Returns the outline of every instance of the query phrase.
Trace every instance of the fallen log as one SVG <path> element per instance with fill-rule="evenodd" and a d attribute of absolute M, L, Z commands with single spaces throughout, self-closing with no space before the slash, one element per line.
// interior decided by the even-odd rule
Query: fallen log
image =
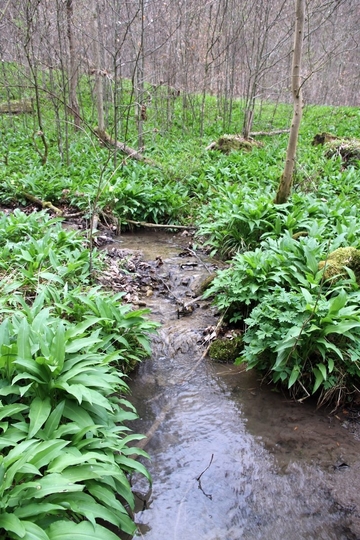
<path fill-rule="evenodd" d="M 62 216 L 63 212 L 58 208 L 54 206 L 51 202 L 47 201 L 43 201 L 32 195 L 26 192 L 21 192 L 21 196 L 22 195 L 28 200 L 40 206 L 44 209 L 49 209 L 55 212 L 58 216 Z"/>
<path fill-rule="evenodd" d="M 0 104 L 0 114 L 28 114 L 33 112 L 33 105 L 31 100 L 10 100 Z"/>
<path fill-rule="evenodd" d="M 110 136 L 105 130 L 100 130 L 98 127 L 94 128 L 94 132 L 102 143 L 109 147 L 112 147 L 117 149 L 124 153 L 131 158 L 155 167 L 160 167 L 156 163 L 142 154 L 136 150 L 119 141 L 117 141 Z"/>

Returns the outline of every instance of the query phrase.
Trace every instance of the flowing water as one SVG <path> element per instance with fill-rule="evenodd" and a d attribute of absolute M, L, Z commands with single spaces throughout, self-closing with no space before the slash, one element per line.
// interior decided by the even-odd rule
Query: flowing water
<path fill-rule="evenodd" d="M 204 347 L 201 343 L 205 329 L 218 323 L 212 308 L 201 302 L 192 314 L 179 317 L 174 299 L 154 295 L 147 302 L 152 311 L 152 317 L 163 324 L 153 342 L 151 359 L 143 363 L 131 382 L 132 400 L 141 418 L 132 426 L 135 431 L 149 434 L 145 448 L 152 460 L 146 464 L 154 480 L 151 491 L 143 478 L 133 480 L 138 503 L 135 518 L 138 528 L 137 537 L 153 540 L 247 540 L 257 539 L 316 540 L 360 539 L 360 443 L 353 425 L 344 414 L 331 414 L 329 410 L 317 411 L 313 403 L 295 403 L 258 381 L 255 373 L 247 372 L 240 366 L 217 364 L 203 357 Z M 180 257 L 179 235 L 142 233 L 143 235 L 121 236 L 120 247 L 142 249 L 146 261 L 161 256 L 164 263 L 159 270 L 162 276 L 169 276 L 176 299 L 189 295 L 195 284 L 212 270 L 211 261 L 205 267 L 197 257 Z"/>

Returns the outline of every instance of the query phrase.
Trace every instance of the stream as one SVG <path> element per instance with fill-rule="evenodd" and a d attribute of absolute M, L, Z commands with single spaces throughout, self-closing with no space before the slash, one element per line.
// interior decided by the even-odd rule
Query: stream
<path fill-rule="evenodd" d="M 317 410 L 314 402 L 295 403 L 265 384 L 261 385 L 256 373 L 244 371 L 244 367 L 230 364 L 218 364 L 203 356 L 205 348 L 203 342 L 208 328 L 216 326 L 218 317 L 208 302 L 196 302 L 194 312 L 179 315 L 176 300 L 191 301 L 197 284 L 214 270 L 213 262 L 199 255 L 179 256 L 188 240 L 178 234 L 146 233 L 126 234 L 117 239 L 120 248 L 141 250 L 145 261 L 153 261 L 160 256 L 162 264 L 156 271 L 171 284 L 168 295 L 154 293 L 145 300 L 153 318 L 162 324 L 152 341 L 152 358 L 142 363 L 130 382 L 131 400 L 141 417 L 131 426 L 134 431 L 149 435 L 145 447 L 152 460 L 143 460 L 154 480 L 151 490 L 144 477 L 132 478 L 137 502 L 135 520 L 138 526 L 137 537 L 149 540 L 280 540 L 320 539 L 331 540 L 360 539 L 360 441 L 358 426 L 347 419 L 345 413 L 331 413 L 330 409 Z"/>

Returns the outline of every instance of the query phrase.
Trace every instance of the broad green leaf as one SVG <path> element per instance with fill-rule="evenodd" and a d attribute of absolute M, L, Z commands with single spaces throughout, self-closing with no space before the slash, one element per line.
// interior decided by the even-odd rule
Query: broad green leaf
<path fill-rule="evenodd" d="M 22 442 L 18 444 L 10 451 L 6 457 L 4 457 L 4 462 L 5 462 L 7 467 L 8 467 L 13 463 L 17 461 L 21 456 L 27 455 L 27 451 L 32 447 L 39 444 L 39 441 L 35 439 L 31 440 L 22 441 Z"/>
<path fill-rule="evenodd" d="M 56 274 L 49 272 L 43 271 L 39 273 L 39 277 L 48 281 L 52 281 L 58 283 L 62 285 L 63 284 L 63 280 Z"/>
<path fill-rule="evenodd" d="M 151 355 L 151 348 L 148 340 L 145 338 L 141 336 L 137 336 L 137 339 L 138 341 L 142 346 L 146 352 L 147 354 Z"/>
<path fill-rule="evenodd" d="M 300 372 L 300 367 L 297 365 L 295 365 L 292 370 L 288 383 L 288 388 L 289 388 L 295 383 L 299 376 Z"/>
<path fill-rule="evenodd" d="M 89 414 L 81 407 L 77 405 L 77 403 L 72 400 L 66 400 L 64 411 L 63 415 L 70 420 L 76 423 L 80 428 L 84 428 L 88 426 L 92 426 L 95 424 L 93 420 Z"/>
<path fill-rule="evenodd" d="M 329 325 L 325 326 L 324 331 L 324 335 L 328 335 L 332 333 L 343 334 L 354 328 L 359 328 L 360 326 L 360 321 L 343 321 L 345 322 L 340 322 L 337 324 Z"/>
<path fill-rule="evenodd" d="M 33 517 L 34 518 L 38 518 L 41 514 L 58 513 L 59 510 L 64 512 L 65 507 L 59 504 L 47 503 L 42 503 L 38 502 L 36 503 L 32 503 L 21 506 L 15 508 L 14 513 L 18 518 L 24 519 Z"/>
<path fill-rule="evenodd" d="M 31 359 L 31 360 L 22 359 L 18 358 L 15 362 L 16 366 L 24 368 L 24 372 L 18 374 L 13 380 L 13 384 L 19 380 L 29 379 L 34 380 L 41 383 L 48 380 L 48 374 L 46 368 L 43 367 Z"/>
<path fill-rule="evenodd" d="M 65 330 L 64 325 L 61 320 L 56 330 L 56 333 L 50 347 L 50 352 L 51 356 L 55 359 L 55 363 L 57 366 L 56 370 L 56 374 L 58 374 L 62 371 L 64 363 L 65 357 Z"/>
<path fill-rule="evenodd" d="M 77 466 L 86 463 L 93 461 L 93 463 L 97 461 L 110 464 L 115 464 L 113 456 L 108 456 L 102 452 L 89 452 L 82 454 L 81 452 L 65 453 L 65 452 L 56 458 L 55 458 L 48 469 L 48 472 L 54 473 L 61 473 L 69 467 Z"/>
<path fill-rule="evenodd" d="M 341 350 L 335 345 L 331 342 L 326 339 L 322 338 L 318 338 L 317 343 L 319 344 L 323 344 L 326 351 L 327 352 L 332 351 L 336 353 L 342 361 L 343 359 L 343 354 Z M 324 359 L 324 354 L 323 357 Z"/>
<path fill-rule="evenodd" d="M 29 459 L 31 463 L 40 469 L 43 467 L 48 465 L 59 453 L 64 447 L 70 444 L 70 441 L 59 439 L 54 439 L 56 440 L 42 441 L 38 444 L 34 453 Z"/>
<path fill-rule="evenodd" d="M 19 403 L 15 403 L 13 404 L 7 405 L 0 407 L 0 420 L 4 419 L 2 418 L 12 417 L 19 413 L 24 411 L 28 409 L 28 406 L 24 404 Z"/>
<path fill-rule="evenodd" d="M 62 471 L 62 476 L 67 479 L 71 482 L 82 482 L 86 480 L 100 479 L 107 474 L 116 474 L 117 472 L 116 468 L 112 468 L 109 466 L 103 466 L 100 464 L 92 463 L 94 464 L 78 465 L 73 467 L 69 467 Z"/>
<path fill-rule="evenodd" d="M 18 517 L 12 513 L 0 513 L 0 529 L 3 529 L 8 532 L 13 532 L 21 538 L 24 538 L 26 530 L 25 527 Z"/>
<path fill-rule="evenodd" d="M 95 525 L 85 521 L 78 524 L 70 521 L 56 521 L 47 530 L 49 540 L 119 540 L 119 537 L 107 529 L 97 524 Z M 135 524 L 132 529 L 131 534 L 134 534 L 136 529 Z"/>
<path fill-rule="evenodd" d="M 66 330 L 65 336 L 66 340 L 68 340 L 76 336 L 82 336 L 86 329 L 95 324 L 98 324 L 102 319 L 98 317 L 87 317 L 86 319 L 75 326 L 73 326 Z"/>
<path fill-rule="evenodd" d="M 301 291 L 305 300 L 307 304 L 311 304 L 314 303 L 314 299 L 311 294 L 308 290 L 302 287 L 301 286 Z"/>
<path fill-rule="evenodd" d="M 34 464 L 28 463 L 24 463 L 18 471 L 20 473 L 25 474 L 29 474 L 37 476 L 42 476 L 42 475 L 38 468 L 33 465 Z"/>
<path fill-rule="evenodd" d="M 50 539 L 46 532 L 40 527 L 36 524 L 30 521 L 23 521 L 22 524 L 24 525 L 26 532 L 24 538 L 23 536 L 23 540 L 50 540 Z"/>
<path fill-rule="evenodd" d="M 327 373 L 326 366 L 322 363 L 318 363 L 317 366 L 322 375 L 323 379 L 326 380 L 327 378 Z"/>
<path fill-rule="evenodd" d="M 32 360 L 31 348 L 30 339 L 30 327 L 28 321 L 24 318 L 21 323 L 18 331 L 17 342 L 18 354 L 18 358 L 28 360 Z"/>
<path fill-rule="evenodd" d="M 118 511 L 122 513 L 126 513 L 124 506 L 117 500 L 113 491 L 97 482 L 89 481 L 87 484 L 87 488 L 90 494 L 101 503 L 116 511 Z"/>
<path fill-rule="evenodd" d="M 313 274 L 316 274 L 318 270 L 318 261 L 314 254 L 315 253 L 312 253 L 309 247 L 305 245 L 304 247 L 304 251 L 306 258 L 307 263 L 307 267 L 310 269 Z"/>
<path fill-rule="evenodd" d="M 329 307 L 329 314 L 336 313 L 340 311 L 345 305 L 347 301 L 348 295 L 342 288 L 338 295 L 330 300 Z"/>
<path fill-rule="evenodd" d="M 73 513 L 82 515 L 84 516 L 95 525 L 95 518 L 100 518 L 118 527 L 120 527 L 123 514 L 115 512 L 101 504 L 95 501 L 93 497 L 86 493 L 80 492 L 70 494 L 72 495 L 66 498 L 66 505 Z M 58 499 L 54 496 L 52 500 L 55 501 Z M 93 519 L 89 519 L 91 515 Z M 129 517 L 130 523 L 132 523 L 130 519 Z"/>
<path fill-rule="evenodd" d="M 59 378 L 57 382 L 54 386 L 54 388 L 58 388 L 64 391 L 73 396 L 77 399 L 78 403 L 81 404 L 84 399 L 92 404 L 90 391 L 87 387 L 82 384 L 68 384 L 67 382 L 63 382 Z"/>
<path fill-rule="evenodd" d="M 333 373 L 332 372 L 334 368 L 334 360 L 330 358 L 328 358 L 328 369 L 329 373 Z"/>
<path fill-rule="evenodd" d="M 90 346 L 95 344 L 101 342 L 101 338 L 95 337 L 90 336 L 88 337 L 75 339 L 74 341 L 67 344 L 66 345 L 66 353 L 75 353 L 80 351 L 81 350 L 87 350 Z"/>
<path fill-rule="evenodd" d="M 32 263 L 33 261 L 33 257 L 29 252 L 22 249 L 21 250 L 21 257 L 26 261 Z"/>
<path fill-rule="evenodd" d="M 133 471 L 136 471 L 143 475 L 151 484 L 151 477 L 144 465 L 137 461 L 133 459 L 127 457 L 123 455 L 119 455 L 115 457 L 117 463 L 124 466 L 126 468 L 128 468 Z"/>
<path fill-rule="evenodd" d="M 322 383 L 324 381 L 323 376 L 319 369 L 315 368 L 312 369 L 314 370 L 312 370 L 315 376 L 315 381 L 312 392 L 314 394 L 318 389 Z"/>
<path fill-rule="evenodd" d="M 0 346 L 5 345 L 10 345 L 10 334 L 9 329 L 10 323 L 10 319 L 6 318 L 0 325 Z"/>
<path fill-rule="evenodd" d="M 50 323 L 51 319 L 50 312 L 51 312 L 51 308 L 43 308 L 35 317 L 33 321 L 32 322 L 32 329 L 37 333 L 42 333 L 44 328 Z"/>
<path fill-rule="evenodd" d="M 51 410 L 51 406 L 50 397 L 43 399 L 36 397 L 32 402 L 30 406 L 29 416 L 30 422 L 28 438 L 31 439 L 40 429 L 49 417 Z"/>
<path fill-rule="evenodd" d="M 84 485 L 78 484 L 74 484 L 70 481 L 59 474 L 49 474 L 35 481 L 35 486 L 29 489 L 26 498 L 29 499 L 33 498 L 38 499 L 44 498 L 51 494 L 56 493 L 80 491 L 84 490 Z"/>
<path fill-rule="evenodd" d="M 63 413 L 65 405 L 65 401 L 63 399 L 56 407 L 51 413 L 45 424 L 43 432 L 47 439 L 51 438 L 57 429 L 60 423 Z"/>

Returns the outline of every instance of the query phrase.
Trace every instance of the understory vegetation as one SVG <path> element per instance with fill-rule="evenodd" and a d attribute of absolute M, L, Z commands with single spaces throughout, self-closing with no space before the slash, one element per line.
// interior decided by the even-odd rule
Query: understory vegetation
<path fill-rule="evenodd" d="M 130 474 L 136 471 L 150 478 L 145 468 L 136 458 L 146 453 L 131 444 L 144 437 L 133 433 L 125 424 L 138 416 L 126 397 L 128 390 L 124 373 L 149 354 L 148 333 L 155 330 L 155 324 L 147 320 L 145 311 L 132 311 L 129 305 L 122 304 L 121 294 L 113 295 L 92 284 L 104 264 L 101 253 L 88 249 L 86 239 L 74 231 L 64 229 L 58 218 L 53 219 L 44 211 L 26 214 L 16 208 L 13 213 L 2 213 L 0 220 L 0 397 L 1 401 L 0 416 L 0 474 L 1 480 L 0 529 L 6 532 L 6 538 L 42 539 L 95 538 L 114 540 L 120 538 L 107 527 L 112 524 L 113 530 L 133 534 L 136 528 L 130 515 L 135 505 L 130 483 Z"/>
<path fill-rule="evenodd" d="M 50 210 L 34 212 L 34 204 L 49 202 L 66 214 L 81 214 L 92 226 L 94 217 L 113 229 L 129 227 L 133 221 L 198 226 L 194 244 L 229 262 L 227 269 L 220 271 L 207 292 L 229 323 L 243 329 L 243 350 L 237 361 L 259 370 L 265 378 L 288 389 L 299 401 L 315 393 L 320 403 L 332 402 L 338 405 L 359 396 L 360 386 L 360 275 L 348 256 L 338 272 L 329 276 L 326 271 L 331 253 L 340 248 L 360 248 L 359 192 L 360 184 L 359 161 L 344 165 L 340 153 L 328 158 L 324 147 L 310 144 L 317 132 L 331 132 L 340 137 L 360 137 L 358 108 L 306 107 L 301 130 L 292 196 L 285 205 L 273 205 L 286 151 L 287 133 L 259 137 L 262 143 L 250 152 L 238 151 L 227 155 L 205 148 L 222 134 L 222 120 L 212 113 L 212 97 L 207 97 L 205 110 L 210 110 L 200 129 L 195 116 L 179 114 L 174 99 L 171 120 L 165 127 L 149 122 L 145 135 L 147 143 L 144 153 L 151 163 L 140 162 L 100 145 L 88 123 L 79 131 L 68 129 L 66 142 L 58 134 L 53 116 L 43 111 L 43 133 L 36 136 L 36 119 L 30 114 L 0 116 L 0 272 L 0 377 L 1 479 L 0 526 L 11 539 L 64 540 L 82 538 L 118 539 L 109 526 L 133 535 L 135 527 L 130 515 L 134 503 L 128 476 L 135 470 L 149 477 L 145 467 L 134 458 L 144 453 L 130 444 L 142 436 L 130 433 L 125 424 L 137 415 L 127 400 L 126 371 L 149 354 L 149 334 L 157 327 L 147 319 L 147 310 L 134 311 L 117 296 L 96 285 L 96 276 L 103 268 L 104 258 L 83 235 L 63 227 L 62 220 Z M 263 104 L 254 111 L 254 130 L 285 129 L 289 122 L 289 107 Z M 241 109 L 234 103 L 232 133 L 237 133 L 242 124 Z M 136 147 L 136 125 L 129 122 L 127 144 Z M 38 153 L 42 135 L 46 137 L 48 148 L 46 163 Z"/>

